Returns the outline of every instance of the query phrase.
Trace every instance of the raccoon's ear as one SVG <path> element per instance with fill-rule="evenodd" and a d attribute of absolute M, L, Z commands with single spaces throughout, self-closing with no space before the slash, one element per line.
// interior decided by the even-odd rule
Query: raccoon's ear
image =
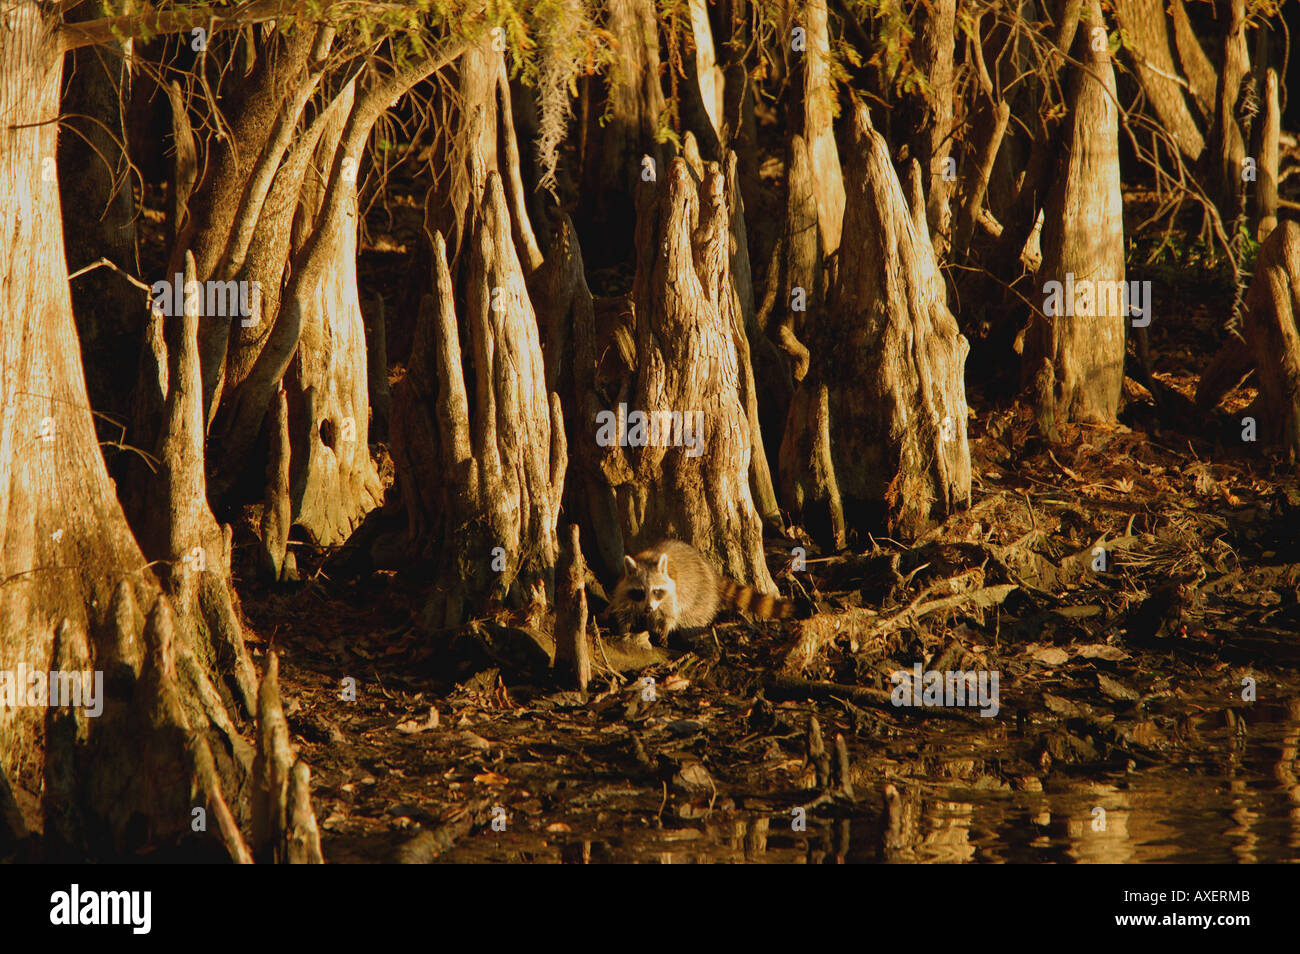
<path fill-rule="evenodd" d="M 638 570 L 638 565 L 635 559 L 630 555 L 625 555 L 624 561 L 626 571 L 630 574 L 635 574 Z"/>
<path fill-rule="evenodd" d="M 665 552 L 660 554 L 658 561 L 657 568 L 659 573 L 666 575 L 668 574 L 668 554 Z"/>

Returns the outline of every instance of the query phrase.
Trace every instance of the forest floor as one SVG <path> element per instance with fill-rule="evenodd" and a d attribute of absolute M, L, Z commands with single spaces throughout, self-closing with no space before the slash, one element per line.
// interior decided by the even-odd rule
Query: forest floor
<path fill-rule="evenodd" d="M 1300 783 L 1300 488 L 1294 470 L 1242 436 L 1236 412 L 1253 397 L 1246 387 L 1213 415 L 1190 410 L 1198 375 L 1214 353 L 1228 302 L 1200 287 L 1206 277 L 1183 261 L 1177 270 L 1149 272 L 1170 293 L 1150 338 L 1160 400 L 1129 380 L 1120 427 L 1066 427 L 1053 447 L 1036 438 L 1030 409 L 969 394 L 973 484 L 971 503 L 911 547 L 878 538 L 839 556 L 807 552 L 807 570 L 791 574 L 793 540 L 769 540 L 770 566 L 783 591 L 813 600 L 815 621 L 721 621 L 710 635 L 660 651 L 633 640 L 597 639 L 592 686 L 582 695 L 554 677 L 512 617 L 483 620 L 438 647 L 415 630 L 425 587 L 409 574 L 380 571 L 356 580 L 330 579 L 319 554 L 299 550 L 306 583 L 273 592 L 248 579 L 238 582 L 255 654 L 276 648 L 292 739 L 312 768 L 315 803 L 328 861 L 563 861 L 1092 860 L 1275 861 L 1300 859 Z M 892 673 L 922 669 L 998 674 L 998 710 L 894 706 Z M 406 266 L 389 236 L 363 253 L 363 274 L 377 287 Z M 348 676 L 357 680 L 355 702 L 339 698 Z"/>
<path fill-rule="evenodd" d="M 816 558 L 797 576 L 824 616 L 867 606 L 879 616 L 844 621 L 842 638 L 823 646 L 798 678 L 780 678 L 804 624 L 724 622 L 695 644 L 662 653 L 628 641 L 601 641 L 589 693 L 571 692 L 508 645 L 509 620 L 483 624 L 439 652 L 413 628 L 423 589 L 390 572 L 347 585 L 318 578 L 287 594 L 245 589 L 244 608 L 261 645 L 278 649 L 288 722 L 312 776 L 326 855 L 331 861 L 432 860 L 1156 860 L 1294 860 L 1297 850 L 1295 757 L 1300 736 L 1300 490 L 1263 459 L 1217 449 L 1209 436 L 1086 428 L 1055 448 L 1034 445 L 1028 412 L 1012 408 L 971 418 L 976 479 L 970 506 L 911 548 L 879 540 L 872 553 Z M 928 668 L 999 673 L 999 713 L 891 706 L 891 674 L 919 663 Z M 925 600 L 980 592 L 993 595 L 990 606 L 920 613 Z M 788 550 L 774 551 L 773 573 L 789 593 Z M 340 701 L 341 680 L 357 679 L 356 701 Z M 815 716 L 828 756 L 809 737 Z M 835 752 L 843 735 L 847 774 Z"/>
<path fill-rule="evenodd" d="M 328 861 L 834 861 L 839 860 L 1180 861 L 1300 861 L 1300 481 L 1268 447 L 1243 441 L 1239 412 L 1254 396 L 1245 386 L 1212 415 L 1191 408 L 1196 383 L 1221 341 L 1232 288 L 1185 246 L 1166 247 L 1141 266 L 1161 237 L 1130 249 L 1130 278 L 1151 280 L 1161 298 L 1149 336 L 1158 397 L 1128 380 L 1120 427 L 1065 427 L 1053 447 L 1037 438 L 1030 409 L 968 389 L 973 485 L 970 504 L 910 547 L 885 539 L 857 541 L 851 553 L 825 556 L 809 545 L 806 570 L 791 573 L 793 540 L 768 539 L 770 567 L 783 592 L 813 601 L 813 621 L 720 621 L 708 636 L 661 651 L 641 642 L 597 638 L 592 683 L 584 696 L 555 678 L 516 618 L 485 619 L 438 646 L 415 627 L 427 590 L 418 573 L 385 571 L 334 579 L 328 554 L 298 545 L 303 584 L 271 590 L 255 580 L 255 547 L 237 524 L 235 570 L 251 647 L 259 664 L 270 647 L 281 653 L 281 686 L 292 739 L 313 771 L 313 796 Z M 359 269 L 365 302 L 385 297 L 394 383 L 410 343 L 409 254 L 422 218 L 413 183 L 398 180 L 387 203 L 368 208 Z M 892 705 L 893 673 L 922 669 L 998 674 L 998 711 Z M 1125 195 L 1129 231 L 1151 207 L 1142 195 Z M 589 276 L 596 291 L 615 290 L 627 277 L 608 269 Z M 990 376 L 971 356 L 968 382 Z M 340 698 L 346 678 L 356 679 L 355 701 Z"/>

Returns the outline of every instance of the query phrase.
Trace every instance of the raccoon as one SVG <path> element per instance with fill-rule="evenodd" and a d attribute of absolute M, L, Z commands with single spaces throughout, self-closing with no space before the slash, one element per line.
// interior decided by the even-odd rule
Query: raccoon
<path fill-rule="evenodd" d="M 722 609 L 732 609 L 758 618 L 789 619 L 794 613 L 794 603 L 761 593 L 753 588 L 719 576 L 705 558 L 689 544 L 678 540 L 665 540 L 634 556 L 625 556 L 625 573 L 617 585 L 610 602 L 609 613 L 619 624 L 620 631 L 626 632 L 635 624 L 645 625 L 654 641 L 663 644 L 672 630 L 704 627 L 711 623 Z"/>

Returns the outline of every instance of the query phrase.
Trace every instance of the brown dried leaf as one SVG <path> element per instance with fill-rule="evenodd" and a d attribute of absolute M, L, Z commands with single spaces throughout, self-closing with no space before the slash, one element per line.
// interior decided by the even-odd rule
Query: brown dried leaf
<path fill-rule="evenodd" d="M 1119 701 L 1136 702 L 1140 697 L 1138 692 L 1098 672 L 1097 677 L 1098 687 L 1102 693 L 1113 700 Z"/>

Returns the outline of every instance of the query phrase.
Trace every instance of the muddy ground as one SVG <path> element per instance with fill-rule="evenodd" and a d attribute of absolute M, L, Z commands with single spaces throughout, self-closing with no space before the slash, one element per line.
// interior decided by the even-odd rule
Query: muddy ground
<path fill-rule="evenodd" d="M 722 621 L 708 635 L 660 653 L 643 641 L 598 638 L 593 682 L 585 696 L 551 673 L 521 620 L 501 615 L 437 644 L 414 629 L 425 588 L 407 575 L 380 572 L 347 582 L 318 573 L 294 590 L 271 592 L 248 579 L 239 585 L 257 653 L 276 647 L 292 738 L 310 765 L 328 861 L 447 861 L 1300 860 L 1300 788 L 1295 760 L 1300 733 L 1300 490 L 1293 471 L 1239 438 L 1240 427 L 1226 410 L 1186 432 L 1165 429 L 1147 394 L 1132 386 L 1126 427 L 1068 428 L 1055 448 L 1036 439 L 1027 408 L 984 408 L 974 393 L 970 425 L 976 477 L 970 506 L 913 547 L 878 539 L 850 554 L 822 555 L 809 546 L 805 570 L 791 572 L 793 541 L 769 540 L 770 565 L 784 592 L 805 596 L 819 611 L 813 621 Z M 927 669 L 998 673 L 999 709 L 987 719 L 974 708 L 895 707 L 891 674 L 919 663 Z M 1169 393 L 1189 395 L 1195 377 L 1163 374 Z M 344 678 L 356 679 L 356 701 L 340 700 Z M 301 549 L 308 570 L 325 556 Z"/>
<path fill-rule="evenodd" d="M 545 639 L 506 615 L 478 622 L 447 640 L 421 636 L 414 626 L 427 591 L 418 569 L 340 573 L 340 555 L 296 544 L 305 583 L 272 590 L 257 581 L 252 522 L 236 523 L 236 581 L 257 662 L 274 646 L 293 741 L 310 765 L 327 861 L 1300 861 L 1300 480 L 1270 448 L 1242 440 L 1241 412 L 1255 396 L 1248 383 L 1211 415 L 1192 409 L 1196 382 L 1222 340 L 1232 292 L 1221 264 L 1199 264 L 1182 237 L 1149 265 L 1137 264 L 1165 238 L 1153 233 L 1130 256 L 1130 278 L 1153 280 L 1158 303 L 1150 341 L 1157 395 L 1129 380 L 1119 428 L 1064 427 L 1054 447 L 1036 438 L 1030 410 L 981 393 L 977 348 L 967 369 L 974 482 L 970 505 L 911 547 L 886 539 L 856 540 L 851 554 L 824 554 L 798 535 L 768 539 L 769 565 L 783 592 L 816 609 L 813 621 L 720 621 L 708 636 L 658 652 L 642 642 L 596 638 L 593 682 L 584 696 L 549 671 Z M 384 296 L 395 384 L 409 337 L 409 253 L 422 215 L 409 178 L 367 208 L 360 266 L 363 303 Z M 894 707 L 892 673 L 922 668 L 998 673 L 999 712 L 986 719 L 975 708 Z M 1141 195 L 1125 196 L 1129 228 L 1146 215 Z M 590 275 L 593 289 L 615 291 L 626 274 Z M 355 679 L 355 701 L 340 699 L 347 678 Z M 798 545 L 805 546 L 806 566 L 792 569 Z"/>

